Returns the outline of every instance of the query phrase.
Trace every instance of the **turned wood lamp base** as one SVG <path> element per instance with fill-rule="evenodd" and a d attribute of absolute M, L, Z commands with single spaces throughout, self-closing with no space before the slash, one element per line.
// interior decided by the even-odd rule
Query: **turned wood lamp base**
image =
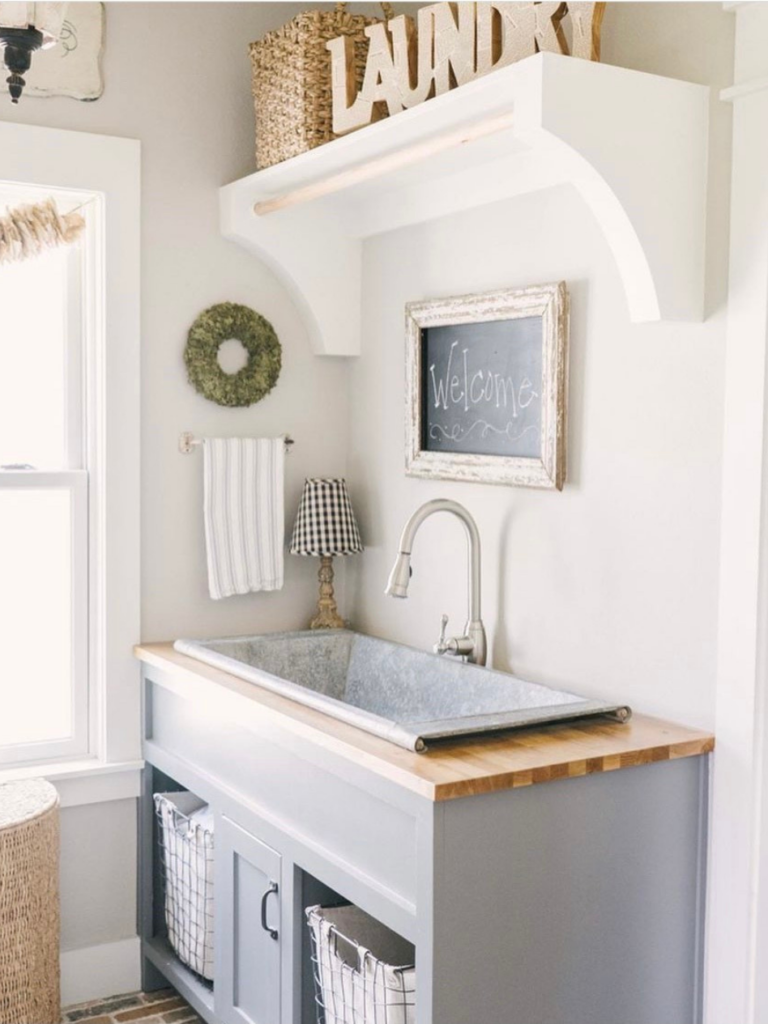
<path fill-rule="evenodd" d="M 334 574 L 332 560 L 334 555 L 350 555 L 364 550 L 344 478 L 306 478 L 294 526 L 290 548 L 291 554 L 320 557 L 318 610 L 308 627 L 312 630 L 343 629 L 346 625 L 337 610 L 333 586 Z"/>
<path fill-rule="evenodd" d="M 334 572 L 331 556 L 321 556 L 321 562 L 318 574 L 318 579 L 320 583 L 317 614 L 310 623 L 310 629 L 343 629 L 346 625 L 343 619 L 338 615 L 333 586 Z"/>

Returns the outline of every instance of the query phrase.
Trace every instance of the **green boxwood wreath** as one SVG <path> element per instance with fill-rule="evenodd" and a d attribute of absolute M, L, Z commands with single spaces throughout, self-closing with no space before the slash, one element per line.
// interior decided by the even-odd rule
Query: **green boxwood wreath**
<path fill-rule="evenodd" d="M 259 401 L 272 390 L 278 379 L 281 368 L 281 346 L 274 328 L 265 318 L 248 307 L 230 302 L 215 304 L 201 313 L 190 328 L 184 356 L 189 381 L 196 390 L 206 398 L 222 406 L 235 407 L 249 406 Z M 247 364 L 233 375 L 223 371 L 217 360 L 218 349 L 223 342 L 232 339 L 240 341 L 249 354 Z"/>

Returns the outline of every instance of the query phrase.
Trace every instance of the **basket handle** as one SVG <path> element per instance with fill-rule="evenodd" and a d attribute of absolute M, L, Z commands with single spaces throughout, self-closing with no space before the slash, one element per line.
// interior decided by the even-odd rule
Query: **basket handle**
<path fill-rule="evenodd" d="M 386 20 L 388 21 L 395 17 L 394 11 L 391 3 L 382 0 L 380 4 L 381 8 Z M 335 7 L 338 13 L 342 13 L 346 10 L 347 4 L 346 0 L 337 0 Z"/>

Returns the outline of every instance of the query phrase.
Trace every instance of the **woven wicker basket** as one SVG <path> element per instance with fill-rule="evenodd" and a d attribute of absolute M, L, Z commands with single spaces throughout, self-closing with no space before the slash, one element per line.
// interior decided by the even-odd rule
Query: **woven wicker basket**
<path fill-rule="evenodd" d="M 280 28 L 269 33 L 249 47 L 252 64 L 252 83 L 256 114 L 256 160 L 258 169 L 266 168 L 332 140 L 332 100 L 331 59 L 325 43 L 343 34 L 354 37 L 354 64 L 358 88 L 362 84 L 368 44 L 364 29 L 379 19 L 347 13 L 345 2 L 338 2 L 334 11 L 313 11 L 302 13 Z M 393 17 L 390 4 L 381 3 L 385 18 Z"/>
<path fill-rule="evenodd" d="M 54 787 L 44 780 L 28 780 L 0 785 L 0 1020 L 5 1024 L 54 1024 L 60 1020 L 59 939 L 59 894 L 58 881 L 59 831 L 58 796 Z"/>

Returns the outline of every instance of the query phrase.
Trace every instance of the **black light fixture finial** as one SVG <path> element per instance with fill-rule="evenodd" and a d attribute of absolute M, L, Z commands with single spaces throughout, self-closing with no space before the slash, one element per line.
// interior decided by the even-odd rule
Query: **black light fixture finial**
<path fill-rule="evenodd" d="M 22 76 L 30 69 L 32 53 L 41 48 L 44 41 L 43 34 L 33 26 L 25 29 L 21 28 L 5 28 L 0 25 L 0 43 L 3 48 L 3 55 L 5 66 L 10 73 L 6 80 L 11 98 L 13 104 L 17 104 L 27 81 Z"/>
<path fill-rule="evenodd" d="M 0 48 L 3 62 L 9 74 L 6 79 L 12 103 L 17 104 L 26 85 L 24 76 L 30 67 L 33 53 L 41 49 L 47 49 L 55 45 L 61 36 L 67 6 L 66 2 L 44 2 L 30 3 L 17 2 L 13 3 L 0 3 Z"/>

